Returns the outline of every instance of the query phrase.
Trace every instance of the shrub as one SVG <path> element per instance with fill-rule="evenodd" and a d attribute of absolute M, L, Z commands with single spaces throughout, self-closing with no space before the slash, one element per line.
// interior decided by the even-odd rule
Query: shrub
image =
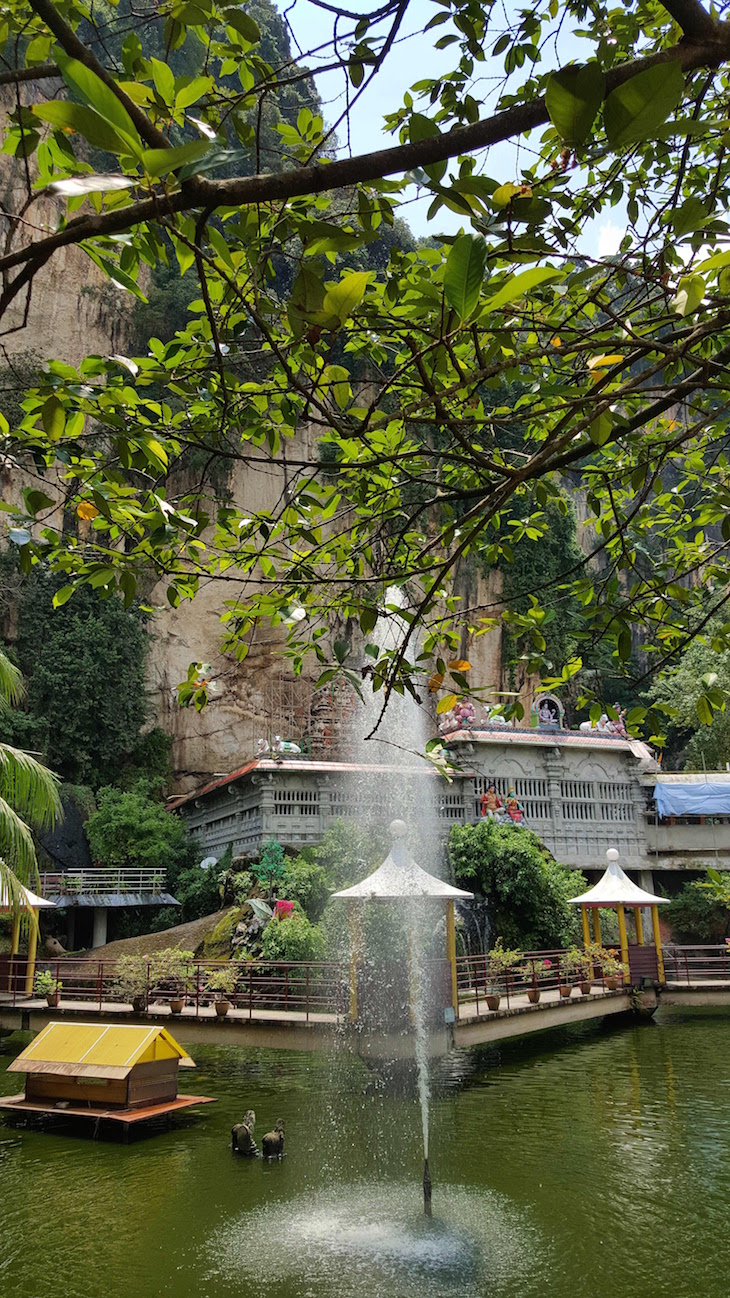
<path fill-rule="evenodd" d="M 100 789 L 97 798 L 98 810 L 89 816 L 85 826 L 95 864 L 110 867 L 150 868 L 168 881 L 168 886 L 176 882 L 181 869 L 190 864 L 191 850 L 183 823 L 165 810 L 162 804 L 151 797 L 148 784 L 142 780 L 132 790 L 124 791 L 111 787 Z"/>
<path fill-rule="evenodd" d="M 259 861 L 253 863 L 251 869 L 257 881 L 267 889 L 268 895 L 271 895 L 275 884 L 284 878 L 285 872 L 285 866 L 284 849 L 273 836 L 266 844 L 262 850 Z"/>
<path fill-rule="evenodd" d="M 325 947 L 323 935 L 318 926 L 310 923 L 305 916 L 295 913 L 281 920 L 275 920 L 268 924 L 263 934 L 262 947 L 262 957 L 267 960 L 287 962 L 308 961 L 318 961 L 324 958 Z"/>
<path fill-rule="evenodd" d="M 673 937 L 682 942 L 715 943 L 727 934 L 730 917 L 727 907 L 719 901 L 698 882 L 685 883 L 679 892 L 663 910 L 670 925 Z"/>
<path fill-rule="evenodd" d="M 329 895 L 326 872 L 323 866 L 301 855 L 295 858 L 288 859 L 285 864 L 285 874 L 277 890 L 288 899 L 299 903 L 310 921 L 315 922 L 321 917 Z"/>
<path fill-rule="evenodd" d="M 507 945 L 524 949 L 540 949 L 571 946 L 578 936 L 577 908 L 568 905 L 568 899 L 584 890 L 585 881 L 582 875 L 556 862 L 534 833 L 485 819 L 478 824 L 452 828 L 449 842 L 449 856 L 455 884 L 471 889 L 486 900 L 492 932 L 500 933 Z"/>
<path fill-rule="evenodd" d="M 315 862 L 323 868 L 329 887 L 334 891 L 356 883 L 373 868 L 381 863 L 387 854 L 390 844 L 387 832 L 381 827 L 375 829 L 358 821 L 341 819 L 334 822 L 326 831 L 321 842 L 312 854 Z"/>

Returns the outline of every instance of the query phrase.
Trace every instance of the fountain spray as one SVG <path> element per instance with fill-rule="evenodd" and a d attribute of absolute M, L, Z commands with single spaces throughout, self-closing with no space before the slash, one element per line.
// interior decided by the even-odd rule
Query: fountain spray
<path fill-rule="evenodd" d="M 427 1156 L 424 1160 L 423 1186 L 424 1198 L 424 1213 L 426 1217 L 431 1218 L 432 1214 L 432 1188 L 429 1165 L 429 1160 Z"/>

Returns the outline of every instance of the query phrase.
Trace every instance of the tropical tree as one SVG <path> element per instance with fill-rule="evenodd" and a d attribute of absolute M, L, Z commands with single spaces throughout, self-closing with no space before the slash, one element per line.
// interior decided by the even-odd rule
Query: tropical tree
<path fill-rule="evenodd" d="M 711 617 L 724 619 L 718 642 L 730 644 L 728 409 L 730 404 L 730 151 L 727 144 L 730 32 L 723 5 L 707 10 L 696 0 L 610 5 L 562 0 L 511 8 L 477 0 L 437 0 L 425 28 L 443 58 L 439 74 L 422 78 L 383 114 L 392 147 L 338 158 L 333 135 L 399 50 L 410 0 L 389 0 L 360 15 L 328 3 L 333 33 L 309 52 L 326 74 L 347 79 L 346 108 L 326 124 L 313 94 L 292 121 L 272 119 L 269 105 L 311 81 L 305 48 L 298 64 L 263 40 L 254 10 L 220 0 L 162 8 L 142 28 L 128 4 L 88 6 L 80 0 L 10 0 L 5 7 L 5 82 L 16 97 L 2 150 L 15 158 L 18 200 L 0 257 L 0 317 L 20 328 L 38 272 L 62 249 L 75 244 L 121 289 L 144 295 L 139 269 L 172 262 L 199 282 L 188 324 L 135 357 L 90 357 L 77 368 L 52 362 L 28 397 L 7 448 L 35 473 L 9 530 L 26 568 L 39 556 L 66 577 L 55 598 L 60 607 L 83 582 L 133 601 L 139 585 L 157 577 L 175 607 L 211 576 L 231 585 L 223 612 L 224 648 L 242 662 L 261 628 L 284 626 L 295 672 L 312 650 L 322 659 L 322 682 L 344 673 L 360 689 L 360 650 L 367 649 L 367 681 L 386 701 L 426 669 L 444 710 L 470 685 L 458 647 L 463 624 L 483 635 L 502 617 L 524 649 L 525 670 L 565 684 L 609 646 L 615 668 L 631 672 L 636 640 L 646 653 L 635 684 L 665 667 Z M 513 608 L 459 607 L 450 581 L 468 555 L 493 568 L 548 534 L 554 509 L 566 509 L 565 481 L 585 504 L 588 552 L 550 580 L 583 609 L 568 661 L 554 664 L 548 655 L 542 585 L 512 592 Z M 430 199 L 429 217 L 461 221 L 411 251 L 395 245 L 372 270 L 344 262 L 393 224 L 413 185 Z M 210 487 L 214 464 L 278 468 L 287 478 L 279 503 L 245 511 Z M 599 257 L 591 230 L 608 218 L 620 231 L 615 255 Z M 204 705 L 209 676 L 193 663 L 181 701 Z M 409 628 L 397 647 L 384 649 L 375 624 L 397 615 Z M 34 216 L 39 189 L 55 214 L 45 229 Z M 502 385 L 513 395 L 496 408 L 489 394 Z M 347 638 L 331 645 L 331 626 L 347 627 Z M 192 449 L 202 471 L 184 473 Z M 74 526 L 58 525 L 59 502 Z"/>
<path fill-rule="evenodd" d="M 23 886 L 32 887 L 37 884 L 38 868 L 32 829 L 49 829 L 62 814 L 57 777 L 27 753 L 0 742 L 0 899 L 14 917 L 25 911 L 35 923 L 34 914 L 27 904 Z M 20 672 L 0 650 L 0 718 L 7 715 L 10 708 L 22 699 L 23 684 Z"/>

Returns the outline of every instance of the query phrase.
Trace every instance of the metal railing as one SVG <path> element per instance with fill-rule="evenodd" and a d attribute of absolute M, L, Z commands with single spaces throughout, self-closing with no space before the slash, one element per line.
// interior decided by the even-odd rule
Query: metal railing
<path fill-rule="evenodd" d="M 666 982 L 677 982 L 689 985 L 712 982 L 717 982 L 730 984 L 730 944 L 716 945 L 681 945 L 667 944 L 662 949 Z"/>
<path fill-rule="evenodd" d="M 131 1011 L 155 1013 L 158 1008 L 169 1008 L 171 1002 L 183 1001 L 182 1014 L 210 1017 L 217 999 L 228 1000 L 234 1017 L 252 1019 L 259 1011 L 271 1011 L 309 1019 L 312 1014 L 329 1014 L 339 1019 L 348 1003 L 347 968 L 336 962 L 237 962 L 191 961 L 173 976 L 157 974 L 153 955 L 131 983 L 123 961 L 78 959 L 71 956 L 64 959 L 35 961 L 35 971 L 46 970 L 61 984 L 60 1005 L 71 1008 L 78 1006 L 102 1012 L 106 1005 L 125 1006 Z M 35 993 L 29 998 L 24 991 L 29 961 L 24 957 L 14 959 L 10 970 L 0 982 L 0 999 L 7 1005 L 19 1005 L 45 998 Z M 233 978 L 230 992 L 217 992 L 209 988 L 211 978 L 222 971 L 230 972 Z"/>
<path fill-rule="evenodd" d="M 580 994 L 588 994 L 593 990 L 615 990 L 623 985 L 623 977 L 606 977 L 600 964 L 587 966 L 585 971 L 576 970 L 566 959 L 566 949 L 524 952 L 516 965 L 501 970 L 494 967 L 488 954 L 457 957 L 457 991 L 459 1007 L 473 1006 L 478 1015 L 499 1007 L 488 1002 L 499 997 L 499 1006 L 503 1000 L 508 1010 L 516 997 L 526 997 L 536 1003 L 543 992 L 557 991 L 561 999 L 569 999 L 577 988 Z"/>
<path fill-rule="evenodd" d="M 146 893 L 160 894 L 166 892 L 167 884 L 164 872 L 148 868 L 121 867 L 117 868 L 92 868 L 69 872 L 45 872 L 40 874 L 40 890 L 42 896 L 53 897 L 93 894 Z"/>

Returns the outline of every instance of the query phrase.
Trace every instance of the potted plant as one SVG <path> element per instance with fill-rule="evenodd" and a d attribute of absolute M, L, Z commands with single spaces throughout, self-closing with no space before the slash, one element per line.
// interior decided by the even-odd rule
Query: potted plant
<path fill-rule="evenodd" d="M 228 998 L 235 991 L 238 969 L 230 963 L 219 967 L 210 974 L 205 983 L 205 990 L 214 994 L 214 1006 L 218 1017 L 225 1017 L 229 1011 L 231 1002 Z"/>
<path fill-rule="evenodd" d="M 521 953 L 515 950 L 509 950 L 504 948 L 501 936 L 488 953 L 487 974 L 487 988 L 486 997 L 488 1008 L 493 1011 L 498 1010 L 501 998 L 501 989 L 507 970 L 513 967 L 521 957 Z"/>
<path fill-rule="evenodd" d="M 35 975 L 34 988 L 35 994 L 40 997 L 45 997 L 49 1007 L 55 1008 L 59 1005 L 62 983 L 50 970 L 38 970 Z"/>
<path fill-rule="evenodd" d="M 527 988 L 527 996 L 529 1001 L 534 1004 L 539 1002 L 541 994 L 541 989 L 538 985 L 538 979 L 549 975 L 553 963 L 549 960 L 533 960 L 520 967 L 519 971 L 526 983 L 530 984 Z"/>
<path fill-rule="evenodd" d="M 602 960 L 602 966 L 605 985 L 609 990 L 614 991 L 618 989 L 620 981 L 622 981 L 626 968 L 619 958 L 614 950 L 609 950 L 604 952 Z"/>
<path fill-rule="evenodd" d="M 583 995 L 588 995 L 592 989 L 591 972 L 591 961 L 589 952 L 581 950 L 576 947 L 571 947 L 561 959 L 561 969 L 565 970 L 569 983 L 571 976 L 574 981 L 569 987 L 568 995 L 570 995 L 573 985 L 577 985 Z"/>
<path fill-rule="evenodd" d="M 155 983 L 170 996 L 168 1002 L 171 1013 L 175 1015 L 182 1013 L 187 997 L 194 990 L 194 952 L 177 948 L 168 948 L 158 953 L 153 962 Z"/>
<path fill-rule="evenodd" d="M 140 1013 L 147 1009 L 151 974 L 150 962 L 146 955 L 136 954 L 121 957 L 117 962 L 115 977 L 115 982 L 122 999 L 131 1003 L 135 1012 Z"/>

